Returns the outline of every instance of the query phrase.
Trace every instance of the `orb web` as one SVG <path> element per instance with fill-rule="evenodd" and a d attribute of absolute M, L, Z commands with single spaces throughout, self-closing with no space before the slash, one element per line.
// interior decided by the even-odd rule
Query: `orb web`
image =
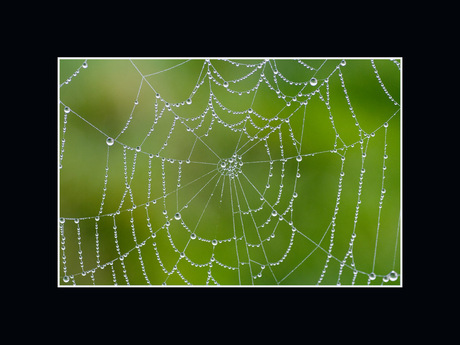
<path fill-rule="evenodd" d="M 58 285 L 269 285 L 401 285 L 401 220 L 400 199 L 401 77 L 402 59 L 262 59 L 59 59 L 58 111 L 59 117 Z"/>

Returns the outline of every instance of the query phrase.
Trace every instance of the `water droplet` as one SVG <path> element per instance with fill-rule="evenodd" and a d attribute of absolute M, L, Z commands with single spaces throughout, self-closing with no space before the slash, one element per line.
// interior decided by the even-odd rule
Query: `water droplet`
<path fill-rule="evenodd" d="M 384 124 L 385 129 L 386 128 L 388 127 L 388 123 L 386 121 Z"/>
<path fill-rule="evenodd" d="M 196 238 L 196 234 L 194 233 L 193 232 L 190 236 L 190 237 L 192 240 Z"/>
<path fill-rule="evenodd" d="M 64 109 L 65 114 L 66 113 L 69 113 L 70 112 L 70 108 L 66 106 Z"/>
<path fill-rule="evenodd" d="M 381 191 L 382 194 L 386 193 L 386 189 L 384 187 Z"/>
<path fill-rule="evenodd" d="M 271 214 L 273 217 L 277 216 L 277 211 L 275 210 L 273 210 Z"/>
<path fill-rule="evenodd" d="M 346 61 L 344 60 L 343 59 L 340 63 L 341 66 L 345 66 L 346 65 Z"/>
<path fill-rule="evenodd" d="M 251 108 L 249 108 L 248 111 L 248 113 L 253 113 L 253 109 Z"/>
<path fill-rule="evenodd" d="M 218 241 L 215 239 L 213 240 L 212 241 L 212 245 L 215 245 L 213 246 L 217 245 Z"/>
<path fill-rule="evenodd" d="M 88 66 L 87 62 L 84 62 L 82 65 L 82 67 L 86 69 Z"/>
<path fill-rule="evenodd" d="M 229 85 L 230 84 L 226 81 L 225 82 L 224 80 L 223 85 L 226 89 Z"/>
<path fill-rule="evenodd" d="M 310 84 L 312 86 L 316 86 L 317 84 L 317 79 L 313 77 L 312 79 L 311 77 Z"/>
<path fill-rule="evenodd" d="M 388 157 L 388 155 L 386 153 L 384 156 L 384 159 L 387 159 Z"/>
<path fill-rule="evenodd" d="M 175 220 L 180 220 L 181 219 L 181 215 L 179 212 L 175 214 L 174 217 Z"/>
<path fill-rule="evenodd" d="M 396 281 L 398 279 L 398 275 L 394 270 L 390 272 L 389 275 L 388 274 L 390 280 L 392 281 Z"/>
<path fill-rule="evenodd" d="M 184 258 L 185 257 L 185 253 L 183 252 L 181 252 L 180 255 L 181 258 Z"/>
<path fill-rule="evenodd" d="M 369 279 L 371 280 L 375 280 L 376 278 L 376 274 L 375 273 L 371 273 L 370 275 L 369 273 Z"/>
<path fill-rule="evenodd" d="M 302 160 L 302 156 L 300 155 L 299 154 L 296 158 L 297 162 L 301 162 Z"/>
<path fill-rule="evenodd" d="M 79 219 L 77 218 L 74 219 L 75 224 L 78 224 L 79 223 Z"/>
<path fill-rule="evenodd" d="M 156 98 L 160 98 L 160 94 L 158 93 L 156 93 Z"/>
<path fill-rule="evenodd" d="M 115 142 L 113 138 L 109 137 L 106 139 L 106 143 L 108 146 L 112 146 L 114 143 Z"/>
<path fill-rule="evenodd" d="M 139 103 L 137 99 L 134 101 L 135 106 L 136 105 L 140 104 Z"/>
<path fill-rule="evenodd" d="M 190 105 L 192 102 L 191 98 L 188 98 L 186 101 L 186 103 Z"/>
<path fill-rule="evenodd" d="M 139 146 L 137 146 L 135 150 L 136 152 L 140 152 L 141 151 L 141 147 Z"/>
<path fill-rule="evenodd" d="M 226 166 L 226 163 L 225 162 L 221 162 L 220 166 L 223 168 L 227 167 Z"/>
<path fill-rule="evenodd" d="M 60 223 L 63 224 L 65 223 L 65 219 L 61 217 L 59 220 Z"/>
<path fill-rule="evenodd" d="M 365 169 L 363 167 L 361 170 L 361 173 L 365 173 Z"/>
<path fill-rule="evenodd" d="M 68 283 L 70 280 L 69 275 L 68 277 L 67 275 L 63 277 L 63 281 L 64 283 Z"/>

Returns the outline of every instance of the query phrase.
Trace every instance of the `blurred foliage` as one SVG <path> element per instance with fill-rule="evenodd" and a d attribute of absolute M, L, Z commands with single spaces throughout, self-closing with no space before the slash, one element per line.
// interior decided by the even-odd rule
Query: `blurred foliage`
<path fill-rule="evenodd" d="M 85 271 L 96 267 L 95 220 L 101 202 L 107 156 L 106 136 L 117 137 L 133 110 L 133 116 L 128 129 L 116 139 L 131 148 L 141 145 L 153 123 L 156 101 L 161 111 L 164 99 L 171 104 L 189 99 L 202 69 L 203 60 L 195 59 L 178 66 L 184 59 L 157 59 L 133 60 L 140 72 L 147 76 L 139 89 L 142 77 L 130 61 L 125 59 L 88 59 L 88 66 L 60 88 L 60 101 L 96 127 L 100 132 L 72 113 L 68 114 L 64 156 L 60 173 L 60 216 L 67 218 L 93 217 L 80 220 L 82 253 Z M 327 108 L 316 94 L 289 119 L 294 135 L 299 141 L 303 130 L 301 153 L 306 155 L 300 163 L 301 176 L 294 187 L 297 163 L 293 158 L 285 163 L 283 195 L 275 209 L 284 212 L 296 187 L 297 194 L 291 219 L 297 229 L 327 250 L 330 238 L 329 226 L 333 215 L 342 160 L 339 154 L 330 152 L 336 139 Z M 216 184 L 218 176 L 205 186 L 213 174 L 187 185 L 215 168 L 219 159 L 198 140 L 190 158 L 193 163 L 185 164 L 196 138 L 178 121 L 161 156 L 175 159 L 165 165 L 167 199 L 166 203 L 169 219 L 194 196 L 188 207 L 180 211 L 191 232 L 203 214 L 195 233 L 201 238 L 223 240 L 233 236 L 233 222 L 240 222 L 238 213 L 232 218 L 231 201 L 238 197 L 242 209 L 260 204 L 259 195 L 244 177 L 231 196 L 228 185 Z M 347 65 L 341 68 L 352 106 L 363 131 L 375 135 L 368 140 L 364 179 L 354 247 L 354 259 L 358 270 L 369 273 L 372 269 L 379 209 L 384 147 L 384 124 L 398 109 L 381 89 L 369 59 L 347 59 Z M 330 106 L 337 131 L 347 147 L 343 183 L 332 254 L 341 260 L 348 249 L 358 197 L 358 184 L 362 161 L 359 131 L 349 109 L 337 71 L 329 79 Z M 145 207 L 137 207 L 132 211 L 138 244 L 147 239 L 145 245 L 140 248 L 145 269 L 152 284 L 160 284 L 167 278 L 157 261 L 152 245 L 155 241 L 166 268 L 170 271 L 180 256 L 172 247 L 170 241 L 181 251 L 190 242 L 186 250 L 187 257 L 199 264 L 207 264 L 213 252 L 213 244 L 197 240 L 189 241 L 190 235 L 178 221 L 172 221 L 167 235 L 162 197 L 155 205 L 149 204 L 148 211 L 153 231 L 159 230 L 154 239 L 150 238 Z M 400 112 L 389 121 L 385 178 L 385 196 L 381 212 L 375 274 L 386 275 L 392 270 L 400 210 Z M 131 187 L 136 205 L 146 205 L 149 153 L 156 154 L 166 139 L 174 119 L 171 112 L 165 111 L 152 134 L 142 145 L 142 152 L 137 155 L 135 172 Z M 255 93 L 232 94 L 206 79 L 192 99 L 192 104 L 172 108 L 182 119 L 200 115 L 208 104 L 210 87 L 219 101 L 233 111 L 247 112 Z M 131 231 L 131 198 L 127 194 L 120 214 L 115 217 L 121 253 L 131 252 L 124 260 L 131 284 L 146 284 Z M 122 145 L 115 143 L 110 149 L 108 182 L 103 215 L 110 214 L 118 210 L 125 188 Z M 265 268 L 262 276 L 254 280 L 255 284 L 275 284 L 271 271 L 280 280 L 312 252 L 314 245 L 298 233 L 289 253 L 281 264 Z M 266 117 L 287 118 L 299 105 L 294 101 L 290 107 L 262 82 L 252 105 L 254 111 Z M 265 189 L 270 163 L 246 163 L 268 160 L 263 141 L 243 155 L 243 172 L 260 192 Z M 263 264 L 266 255 L 270 262 L 279 260 L 289 245 L 291 230 L 287 222 L 280 222 L 274 238 L 264 243 L 264 248 L 249 248 L 251 259 Z M 326 261 L 326 252 L 317 249 L 299 267 L 283 280 L 282 284 L 316 284 Z M 203 140 L 219 157 L 231 157 L 240 136 L 214 121 L 212 129 Z M 103 216 L 98 223 L 101 265 L 118 258 L 114 242 L 113 216 Z M 75 224 L 70 218 L 65 223 L 65 250 L 68 274 L 81 273 Z M 278 133 L 274 132 L 267 140 L 274 160 L 272 185 L 264 196 L 273 205 L 277 199 L 281 180 L 280 143 Z M 400 74 L 394 62 L 376 59 L 375 63 L 387 90 L 400 103 Z M 277 58 L 276 64 L 280 73 L 292 81 L 308 81 L 313 73 L 298 63 Z M 237 79 L 248 73 L 251 68 L 211 59 L 211 63 L 225 80 Z M 177 267 L 192 284 L 205 284 L 209 267 L 192 267 L 188 261 L 182 259 Z M 214 257 L 225 265 L 237 266 L 234 240 L 215 245 Z M 151 200 L 163 196 L 160 157 L 152 159 Z M 212 275 L 220 284 L 238 284 L 238 273 L 213 263 Z M 59 59 L 61 84 L 82 65 L 82 59 Z M 257 72 L 238 83 L 230 83 L 229 89 L 243 92 L 256 84 L 261 72 Z M 337 284 L 339 262 L 331 260 L 322 284 Z M 94 272 L 96 284 L 112 284 L 112 270 L 107 266 Z M 297 155 L 288 131 L 284 125 L 282 142 L 285 158 Z M 328 60 L 315 76 L 320 84 L 341 60 Z M 224 111 L 214 102 L 214 111 L 227 123 L 236 123 L 247 115 L 234 115 Z M 250 215 L 244 215 L 248 242 L 257 243 L 258 239 Z M 295 96 L 301 88 L 277 78 L 279 87 L 286 95 Z M 118 284 L 125 284 L 120 259 L 113 262 Z M 258 225 L 269 216 L 270 207 L 252 215 Z M 241 267 L 241 283 L 251 284 L 248 264 Z M 262 238 L 269 236 L 277 222 L 273 221 L 259 231 Z M 130 177 L 135 150 L 127 150 L 127 173 Z M 181 190 L 176 194 L 178 160 L 182 160 Z M 350 284 L 353 272 L 345 266 L 341 284 Z M 92 284 L 90 274 L 75 276 L 77 284 Z M 248 259 L 244 242 L 239 241 L 240 262 Z M 167 284 L 185 284 L 175 272 L 168 279 Z M 316 69 L 325 60 L 301 60 Z M 394 269 L 400 274 L 400 246 L 399 242 Z M 367 284 L 368 275 L 358 274 L 355 284 Z M 65 108 L 61 104 L 59 115 L 61 136 Z M 203 134 L 211 121 L 209 111 L 202 129 L 196 132 Z M 273 71 L 267 67 L 264 72 L 273 85 Z M 235 60 L 240 63 L 258 63 L 263 60 Z M 260 265 L 253 264 L 253 275 L 260 271 Z M 312 92 L 315 87 L 308 85 L 302 93 Z M 379 277 L 371 284 L 381 284 L 383 278 Z M 319 89 L 326 98 L 326 85 Z M 162 96 L 157 99 L 152 87 Z M 384 284 L 401 284 L 399 280 Z M 60 273 L 62 279 L 63 267 L 61 260 Z M 262 122 L 252 115 L 255 123 Z"/>

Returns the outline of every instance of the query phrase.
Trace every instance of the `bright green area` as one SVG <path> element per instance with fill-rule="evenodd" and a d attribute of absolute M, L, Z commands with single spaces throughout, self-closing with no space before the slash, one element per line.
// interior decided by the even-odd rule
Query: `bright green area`
<path fill-rule="evenodd" d="M 67 118 L 64 156 L 60 172 L 60 216 L 65 218 L 65 247 L 67 274 L 74 275 L 77 284 L 92 284 L 91 273 L 81 276 L 77 227 L 71 218 L 80 218 L 81 248 L 85 271 L 96 268 L 95 218 L 101 205 L 108 148 L 106 142 L 107 136 L 115 138 L 123 130 L 132 112 L 130 124 L 109 150 L 107 190 L 102 213 L 98 222 L 100 265 L 112 262 L 118 284 L 126 284 L 114 239 L 114 211 L 121 210 L 115 217 L 120 253 L 129 253 L 123 260 L 130 284 L 146 284 L 142 266 L 152 284 L 186 284 L 177 273 L 166 275 L 157 260 L 155 247 L 167 271 L 175 266 L 191 284 L 206 284 L 210 264 L 212 277 L 221 284 L 263 284 L 315 285 L 325 265 L 331 236 L 331 224 L 337 197 L 343 156 L 343 178 L 337 214 L 331 260 L 321 284 L 336 285 L 341 262 L 345 256 L 354 229 L 353 257 L 358 271 L 372 273 L 377 229 L 378 239 L 374 271 L 378 276 L 371 284 L 381 285 L 383 276 L 394 270 L 400 274 L 401 230 L 397 236 L 400 213 L 400 141 L 401 135 L 399 106 L 391 102 L 379 84 L 369 59 L 348 59 L 341 72 L 359 126 L 355 125 L 337 70 L 331 74 L 341 60 L 301 60 L 308 65 L 320 69 L 316 74 L 317 86 L 291 85 L 277 76 L 278 87 L 288 96 L 284 101 L 262 81 L 255 94 L 245 92 L 256 85 L 262 72 L 274 88 L 274 73 L 268 64 L 238 83 L 229 83 L 228 89 L 243 92 L 232 94 L 207 78 L 192 98 L 192 103 L 175 107 L 173 103 L 184 102 L 207 71 L 203 59 L 195 59 L 161 73 L 155 73 L 177 65 L 186 60 L 132 60 L 139 70 L 127 59 L 88 59 L 88 68 L 80 68 L 84 60 L 63 59 L 59 61 L 61 84 L 79 68 L 79 73 L 60 88 L 60 100 L 72 109 Z M 189 120 L 203 113 L 209 102 L 210 85 L 214 95 L 223 106 L 243 114 L 230 114 L 213 101 L 213 110 L 225 123 L 233 124 L 246 119 L 248 107 L 255 111 L 250 116 L 255 125 L 263 126 L 268 123 L 255 115 L 279 119 L 270 121 L 272 128 L 281 125 L 282 142 L 278 130 L 268 129 L 259 131 L 247 122 L 246 127 L 249 135 L 268 136 L 269 158 L 264 140 L 251 141 L 216 121 L 206 136 L 212 117 L 209 109 L 195 135 L 185 126 L 196 127 L 201 120 Z M 391 96 L 400 104 L 400 72 L 394 62 L 376 59 L 375 63 L 382 81 Z M 257 64 L 264 60 L 231 60 L 240 63 L 238 67 L 228 62 L 211 59 L 212 64 L 224 80 L 237 80 L 255 69 L 241 64 Z M 305 82 L 315 73 L 295 61 L 276 59 L 278 72 L 293 82 Z M 221 174 L 217 168 L 220 158 L 229 159 L 237 146 L 243 163 L 240 174 L 233 180 Z M 121 199 L 126 191 L 122 144 L 126 145 L 126 175 L 131 178 L 133 160 L 136 155 L 134 177 L 130 183 L 135 209 L 128 192 L 120 208 Z M 96 284 L 113 284 L 112 269 L 108 265 L 93 272 Z M 299 104 L 329 76 L 329 111 L 325 102 L 327 92 L 325 83 L 308 101 L 307 105 Z M 349 257 L 340 279 L 342 285 L 351 284 L 353 274 Z M 364 171 L 358 221 L 354 230 L 361 167 Z M 164 110 L 150 135 L 146 138 L 155 120 L 155 102 L 160 114 L 165 102 L 170 102 L 172 111 Z M 63 133 L 64 105 L 59 106 L 59 153 Z M 284 220 L 271 216 L 272 206 L 282 214 L 293 200 L 293 210 L 284 214 Z M 161 157 L 171 158 L 164 162 L 166 198 L 163 198 Z M 385 193 L 379 217 L 383 164 L 386 168 L 384 183 Z M 357 273 L 355 285 L 367 284 L 368 274 Z M 149 159 L 151 163 L 151 197 L 147 199 Z M 281 260 L 290 246 L 289 252 L 279 266 L 266 264 Z M 156 237 L 150 236 L 146 210 Z M 300 93 L 304 94 L 286 106 L 286 101 Z M 181 168 L 181 187 L 177 188 L 179 164 Z M 60 284 L 64 274 L 60 251 Z M 134 220 L 134 230 L 139 250 L 133 237 L 131 214 Z M 385 130 L 388 158 L 384 159 Z M 292 225 L 297 229 L 291 247 Z M 291 138 L 290 129 L 294 138 L 299 141 L 296 149 Z M 384 284 L 401 284 L 401 278 Z M 223 82 L 216 73 L 211 74 L 219 83 Z M 182 220 L 172 218 L 180 210 Z M 240 269 L 230 270 L 215 262 Z M 303 158 L 297 163 L 298 148 Z M 189 239 L 192 231 L 199 238 Z M 141 151 L 137 154 L 134 148 L 141 145 Z M 269 206 L 260 200 L 262 193 Z M 223 242 L 213 245 L 212 238 Z M 322 251 L 313 243 L 321 243 Z M 269 218 L 268 225 L 259 226 Z M 391 117 L 386 128 L 382 125 Z M 288 158 L 283 167 L 282 157 Z M 191 261 L 204 267 L 192 266 Z M 273 163 L 270 177 L 270 158 Z M 160 157 L 149 158 L 150 153 Z M 269 178 L 270 188 L 265 188 Z"/>

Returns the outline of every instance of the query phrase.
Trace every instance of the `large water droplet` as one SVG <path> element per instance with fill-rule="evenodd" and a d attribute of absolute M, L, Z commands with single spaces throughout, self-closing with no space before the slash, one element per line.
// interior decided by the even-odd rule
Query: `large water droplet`
<path fill-rule="evenodd" d="M 86 69 L 88 66 L 87 62 L 84 62 L 82 65 L 82 67 Z"/>
<path fill-rule="evenodd" d="M 226 81 L 225 82 L 224 80 L 223 85 L 226 89 L 229 85 L 230 84 Z"/>
<path fill-rule="evenodd" d="M 112 146 L 114 143 L 115 142 L 113 138 L 109 137 L 106 139 L 106 143 L 108 146 Z"/>
<path fill-rule="evenodd" d="M 312 86 L 316 86 L 317 84 L 317 79 L 313 77 L 312 79 L 311 77 L 310 84 Z"/>
<path fill-rule="evenodd" d="M 60 223 L 63 224 L 65 223 L 65 219 L 61 217 L 59 220 Z"/>
<path fill-rule="evenodd" d="M 70 279 L 69 276 L 68 277 L 67 275 L 63 277 L 63 281 L 64 283 L 68 283 Z"/>
<path fill-rule="evenodd" d="M 215 239 L 213 240 L 212 241 L 212 245 L 215 245 L 213 246 L 217 245 L 218 241 Z"/>
<path fill-rule="evenodd" d="M 390 280 L 392 281 L 396 281 L 398 279 L 398 275 L 394 270 L 390 272 L 389 275 L 388 274 Z"/>
<path fill-rule="evenodd" d="M 186 101 L 186 103 L 190 105 L 192 102 L 191 98 L 188 98 Z"/>
<path fill-rule="evenodd" d="M 300 155 L 299 154 L 296 158 L 297 162 L 301 162 L 302 160 L 302 156 Z"/>
<path fill-rule="evenodd" d="M 66 106 L 64 109 L 65 114 L 66 113 L 69 113 L 70 112 L 70 108 Z"/>
<path fill-rule="evenodd" d="M 181 219 L 181 215 L 178 211 L 174 216 L 175 221 L 176 220 L 180 220 Z"/>

